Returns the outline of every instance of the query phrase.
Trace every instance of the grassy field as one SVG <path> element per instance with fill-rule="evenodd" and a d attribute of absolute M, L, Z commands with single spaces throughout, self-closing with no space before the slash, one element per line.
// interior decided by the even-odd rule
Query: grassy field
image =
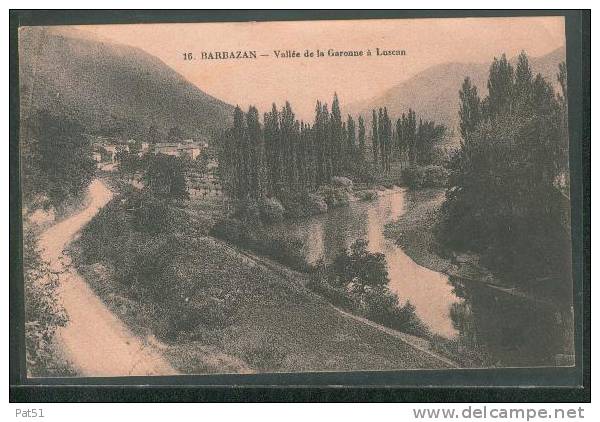
<path fill-rule="evenodd" d="M 157 341 L 154 330 L 159 326 L 152 315 L 152 303 L 141 301 L 114 281 L 109 267 L 98 263 L 82 267 L 82 272 L 98 294 L 136 333 L 155 343 L 177 370 L 187 374 L 274 372 L 382 370 L 414 368 L 446 368 L 445 363 L 412 347 L 403 341 L 339 313 L 324 300 L 304 287 L 303 277 L 290 272 L 285 277 L 226 244 L 209 236 L 195 239 L 187 250 L 174 251 L 176 258 L 173 265 L 182 278 L 190 277 L 194 285 L 192 303 L 219 303 L 220 317 L 226 316 L 227 323 L 210 324 L 210 318 L 200 319 L 195 329 L 167 342 Z"/>

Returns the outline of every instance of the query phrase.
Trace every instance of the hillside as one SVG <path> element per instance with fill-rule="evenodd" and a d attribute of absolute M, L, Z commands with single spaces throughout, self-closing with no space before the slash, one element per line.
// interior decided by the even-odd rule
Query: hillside
<path fill-rule="evenodd" d="M 19 59 L 21 106 L 22 119 L 37 111 L 45 109 L 57 114 L 67 115 L 82 123 L 88 132 L 107 135 L 138 136 L 148 133 L 150 126 L 154 125 L 165 135 L 172 127 L 179 126 L 188 137 L 202 135 L 210 138 L 217 135 L 230 122 L 233 107 L 203 92 L 157 58 L 139 49 L 85 37 L 84 33 L 70 32 L 53 28 L 27 27 L 19 31 Z"/>
<path fill-rule="evenodd" d="M 487 80 L 490 63 L 445 63 L 427 69 L 407 80 L 389 89 L 379 96 L 366 101 L 348 105 L 346 112 L 354 115 L 361 114 L 370 122 L 371 110 L 375 107 L 387 106 L 394 118 L 407 111 L 409 107 L 414 109 L 419 116 L 441 122 L 452 128 L 458 127 L 458 93 L 465 77 L 469 76 L 477 87 L 481 95 L 487 95 Z M 541 57 L 529 58 L 534 74 L 540 73 L 555 84 L 559 63 L 565 60 L 565 48 L 561 48 Z M 516 58 L 510 61 L 515 64 Z"/>

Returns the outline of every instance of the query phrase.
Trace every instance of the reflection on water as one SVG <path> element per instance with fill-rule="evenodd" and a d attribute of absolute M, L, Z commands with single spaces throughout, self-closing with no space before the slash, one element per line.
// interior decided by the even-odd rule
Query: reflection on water
<path fill-rule="evenodd" d="M 409 301 L 416 307 L 416 312 L 434 333 L 450 339 L 456 339 L 469 347 L 485 350 L 490 364 L 506 366 L 541 365 L 554 365 L 556 354 L 572 354 L 572 338 L 563 334 L 572 331 L 572 313 L 570 309 L 559 311 L 545 304 L 536 304 L 473 282 L 466 283 L 418 265 L 388 238 L 384 237 L 384 225 L 395 220 L 405 211 L 406 191 L 397 188 L 386 192 L 373 202 L 352 202 L 349 207 L 337 209 L 319 216 L 287 222 L 273 226 L 273 230 L 289 232 L 303 240 L 303 254 L 311 264 L 321 259 L 331 262 L 340 250 L 349 247 L 356 239 L 368 239 L 370 251 L 385 253 L 390 279 L 389 288 L 398 295 L 401 303 Z"/>
<path fill-rule="evenodd" d="M 513 296 L 472 282 L 467 282 L 451 277 L 450 282 L 454 287 L 454 293 L 463 300 L 452 305 L 451 318 L 463 343 L 475 347 L 484 347 L 489 355 L 490 364 L 506 366 L 549 366 L 570 364 L 567 355 L 573 355 L 573 314 L 570 307 L 559 309 L 553 305 Z"/>

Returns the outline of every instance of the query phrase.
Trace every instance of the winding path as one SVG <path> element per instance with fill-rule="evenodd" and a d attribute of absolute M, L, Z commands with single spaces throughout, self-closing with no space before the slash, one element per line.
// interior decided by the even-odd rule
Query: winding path
<path fill-rule="evenodd" d="M 96 179 L 89 186 L 87 207 L 82 211 L 58 223 L 47 230 L 41 235 L 39 243 L 43 258 L 49 262 L 52 270 L 60 273 L 60 281 L 59 298 L 69 317 L 68 325 L 58 332 L 58 339 L 64 349 L 67 358 L 80 376 L 117 376 L 172 375 L 178 373 L 149 343 L 133 334 L 106 306 L 92 290 L 75 269 L 68 265 L 69 258 L 63 254 L 64 248 L 74 239 L 77 234 L 112 198 L 113 194 L 101 181 Z"/>

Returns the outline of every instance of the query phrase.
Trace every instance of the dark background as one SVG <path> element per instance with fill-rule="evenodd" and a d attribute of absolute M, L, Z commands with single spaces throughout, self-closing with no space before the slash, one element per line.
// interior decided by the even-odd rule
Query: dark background
<path fill-rule="evenodd" d="M 10 402 L 160 402 L 273 401 L 348 402 L 358 401 L 379 402 L 590 402 L 590 180 L 590 12 L 575 10 L 521 10 L 365 11 L 347 10 L 325 11 L 262 10 L 244 11 L 168 11 L 126 10 L 76 11 L 72 10 L 32 11 L 11 10 L 10 17 L 10 362 Z M 23 284 L 21 260 L 21 214 L 18 142 L 19 111 L 17 29 L 22 25 L 92 24 L 296 20 L 410 18 L 437 17 L 483 17 L 487 16 L 566 16 L 566 28 L 568 80 L 574 296 L 576 366 L 572 368 L 514 368 L 492 369 L 382 371 L 370 372 L 148 377 L 27 379 L 25 370 Z"/>

